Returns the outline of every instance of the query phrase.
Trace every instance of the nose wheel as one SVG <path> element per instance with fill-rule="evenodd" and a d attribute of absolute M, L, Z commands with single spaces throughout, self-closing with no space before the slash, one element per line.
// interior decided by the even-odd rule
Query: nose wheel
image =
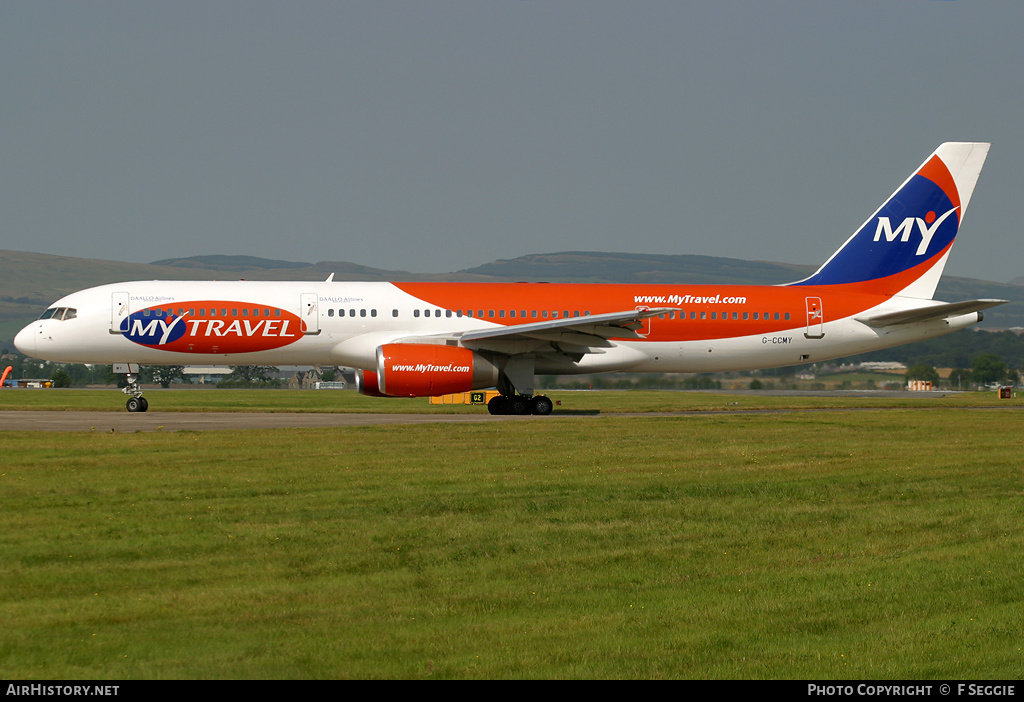
<path fill-rule="evenodd" d="M 147 399 L 141 396 L 129 398 L 126 403 L 126 409 L 130 412 L 146 412 L 148 409 L 148 403 Z"/>
<path fill-rule="evenodd" d="M 114 364 L 113 370 L 116 373 L 126 372 L 127 385 L 121 391 L 131 396 L 126 402 L 126 409 L 130 412 L 146 412 L 148 409 L 148 402 L 142 395 L 143 391 L 138 379 L 138 368 L 137 364 Z"/>

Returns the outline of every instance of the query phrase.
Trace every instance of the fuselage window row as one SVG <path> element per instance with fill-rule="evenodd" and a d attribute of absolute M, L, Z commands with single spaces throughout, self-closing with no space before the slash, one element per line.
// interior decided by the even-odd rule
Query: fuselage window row
<path fill-rule="evenodd" d="M 592 312 L 545 310 L 480 310 L 420 309 L 412 309 L 413 318 L 442 318 L 463 317 L 487 319 L 554 319 L 586 316 L 590 316 Z M 658 315 L 658 320 L 720 320 L 771 321 L 791 321 L 791 312 L 716 312 L 679 310 Z M 327 317 L 377 317 L 377 309 L 336 309 L 331 308 L 327 310 Z M 397 318 L 401 315 L 399 309 L 392 309 L 392 317 Z M 59 310 L 47 310 L 43 318 L 48 318 L 50 312 L 59 312 Z M 211 308 L 209 316 L 217 316 L 217 310 Z M 238 316 L 238 310 L 231 310 L 231 316 Z M 259 316 L 259 310 L 252 310 L 252 316 Z M 242 309 L 242 316 L 248 316 L 248 310 Z M 161 310 L 155 310 L 154 315 L 161 316 Z M 221 316 L 227 316 L 227 310 L 221 310 Z M 270 310 L 264 310 L 264 316 L 270 316 Z M 206 310 L 200 309 L 200 315 L 205 316 Z M 275 310 L 275 316 L 280 316 L 280 310 Z M 149 309 L 143 312 L 149 316 Z M 73 318 L 75 310 L 70 310 Z M 173 310 L 168 310 L 168 315 L 172 314 Z M 194 314 L 194 310 L 189 310 L 189 314 Z"/>
<path fill-rule="evenodd" d="M 176 310 L 172 308 L 165 309 L 156 308 L 142 310 L 143 317 L 153 317 L 195 316 L 204 317 L 250 317 L 281 317 L 281 309 L 257 308 L 234 308 L 230 309 L 224 308 L 219 309 L 213 308 L 190 308 L 186 311 L 183 307 Z M 71 318 L 65 315 L 65 319 Z M 70 310 L 73 314 L 75 310 Z"/>
<path fill-rule="evenodd" d="M 377 309 L 361 309 L 357 311 L 356 309 L 347 309 L 347 316 L 352 317 L 356 317 L 357 315 L 364 318 L 368 316 L 372 318 L 377 317 Z M 337 309 L 337 317 L 346 317 L 346 310 L 342 309 Z M 335 311 L 333 308 L 329 308 L 326 315 L 333 318 L 335 315 Z M 398 317 L 397 310 L 393 310 L 393 316 Z"/>

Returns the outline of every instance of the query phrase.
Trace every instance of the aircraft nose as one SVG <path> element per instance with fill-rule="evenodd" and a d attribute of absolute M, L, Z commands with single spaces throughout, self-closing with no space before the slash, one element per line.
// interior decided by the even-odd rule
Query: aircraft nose
<path fill-rule="evenodd" d="M 18 351 L 27 356 L 33 356 L 36 349 L 36 340 L 38 335 L 35 322 L 22 329 L 15 337 L 14 344 Z"/>

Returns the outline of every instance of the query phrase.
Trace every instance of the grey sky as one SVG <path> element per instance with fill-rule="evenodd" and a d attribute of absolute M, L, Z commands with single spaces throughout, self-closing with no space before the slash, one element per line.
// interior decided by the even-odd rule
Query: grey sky
<path fill-rule="evenodd" d="M 1019 0 L 715 0 L 697 1 L 505 0 L 387 2 L 186 2 L 0 2 L 0 248 L 139 262 L 175 256 L 240 253 L 293 260 L 346 260 L 381 268 L 440 273 L 525 254 L 572 250 L 709 255 L 815 264 L 826 259 L 942 140 L 990 140 L 994 144 L 946 273 L 1002 281 L 1024 274 L 1024 247 L 1017 224 L 1024 146 L 1024 3 Z"/>

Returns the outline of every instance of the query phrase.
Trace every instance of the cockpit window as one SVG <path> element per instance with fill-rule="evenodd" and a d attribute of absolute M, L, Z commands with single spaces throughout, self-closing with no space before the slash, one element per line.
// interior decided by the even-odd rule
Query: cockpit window
<path fill-rule="evenodd" d="M 77 318 L 77 310 L 74 308 L 49 308 L 43 312 L 39 319 L 48 319 L 67 320 Z"/>

